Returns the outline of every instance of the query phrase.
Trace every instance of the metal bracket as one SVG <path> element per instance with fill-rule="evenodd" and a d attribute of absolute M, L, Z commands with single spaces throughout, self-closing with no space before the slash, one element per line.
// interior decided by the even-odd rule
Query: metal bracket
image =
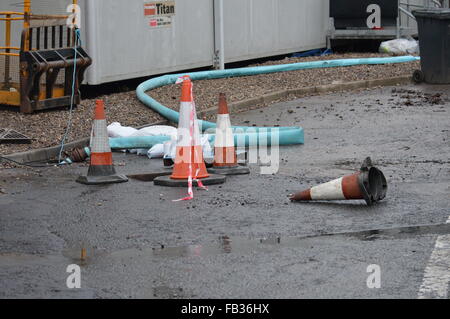
<path fill-rule="evenodd" d="M 213 68 L 216 69 L 220 69 L 220 59 L 219 50 L 217 50 L 214 52 L 213 59 Z"/>

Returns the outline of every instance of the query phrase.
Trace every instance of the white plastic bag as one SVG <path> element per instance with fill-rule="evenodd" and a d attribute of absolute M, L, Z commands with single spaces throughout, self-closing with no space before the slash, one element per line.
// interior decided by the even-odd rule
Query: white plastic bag
<path fill-rule="evenodd" d="M 172 137 L 172 136 L 176 138 L 177 134 L 177 130 L 175 127 L 169 126 L 158 125 L 146 127 L 139 129 L 139 130 L 135 128 L 131 127 L 123 126 L 118 122 L 114 122 L 107 126 L 108 136 L 111 137 L 118 137 L 141 136 L 157 136 L 166 135 Z"/>
<path fill-rule="evenodd" d="M 107 126 L 108 136 L 114 138 L 120 137 L 143 136 L 158 136 L 165 135 L 170 137 L 176 139 L 177 133 L 177 129 L 171 126 L 156 125 L 154 126 L 145 127 L 139 130 L 131 127 L 122 126 L 119 122 L 114 122 Z M 134 149 L 128 150 L 130 153 L 140 155 L 146 155 L 150 158 L 162 157 L 164 154 L 163 148 L 161 151 L 162 143 L 160 146 L 156 147 L 157 145 L 150 149 Z"/>
<path fill-rule="evenodd" d="M 176 155 L 176 146 L 177 142 L 176 138 L 172 137 L 171 141 L 167 141 L 163 144 L 157 144 L 159 145 L 163 145 L 163 157 L 165 158 L 169 158 L 174 159 Z M 206 134 L 201 136 L 201 142 L 203 153 L 203 157 L 206 159 L 212 159 L 214 156 L 213 151 L 210 144 L 208 139 L 210 135 Z M 149 156 L 149 158 L 153 158 L 151 157 Z"/>
<path fill-rule="evenodd" d="M 157 144 L 152 147 L 152 148 L 148 150 L 147 154 L 148 158 L 152 159 L 153 158 L 162 158 L 164 155 L 164 144 Z"/>
<path fill-rule="evenodd" d="M 173 138 L 169 141 L 164 142 L 163 147 L 163 157 L 165 158 L 174 159 L 176 155 L 176 138 Z"/>
<path fill-rule="evenodd" d="M 150 149 L 136 149 L 136 150 L 130 150 L 130 153 L 134 153 L 134 151 L 136 151 L 136 153 L 138 156 L 142 156 L 147 155 L 147 154 L 149 150 Z"/>
<path fill-rule="evenodd" d="M 209 136 L 210 135 L 206 134 L 201 136 L 201 142 L 203 153 L 204 160 L 205 159 L 210 159 L 214 158 L 214 155 L 212 149 L 208 140 Z"/>
<path fill-rule="evenodd" d="M 411 38 L 412 39 L 396 39 L 388 41 L 382 42 L 379 49 L 380 53 L 388 53 L 393 55 L 414 54 L 418 54 L 419 52 L 419 48 L 418 41 L 415 40 Z"/>
<path fill-rule="evenodd" d="M 121 137 L 125 137 L 129 136 L 139 130 L 132 127 L 127 127 L 121 126 L 121 124 L 117 122 L 114 122 L 107 126 L 107 128 L 108 136 L 114 138 Z"/>
<path fill-rule="evenodd" d="M 157 125 L 153 126 L 145 127 L 134 132 L 129 136 L 159 136 L 164 135 L 176 138 L 177 134 L 177 128 L 170 126 Z"/>

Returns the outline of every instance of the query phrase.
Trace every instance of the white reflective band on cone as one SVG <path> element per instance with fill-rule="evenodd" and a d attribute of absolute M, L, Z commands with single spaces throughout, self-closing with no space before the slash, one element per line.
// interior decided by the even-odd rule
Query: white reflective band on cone
<path fill-rule="evenodd" d="M 330 181 L 326 183 L 315 186 L 310 189 L 311 200 L 332 200 L 345 199 L 342 187 L 342 183 L 343 177 Z"/>
<path fill-rule="evenodd" d="M 234 141 L 229 114 L 218 114 L 217 117 L 216 138 L 215 139 L 215 147 L 234 147 Z"/>
<path fill-rule="evenodd" d="M 186 147 L 190 147 L 191 145 L 190 127 L 191 107 L 193 107 L 192 102 L 180 102 L 180 115 L 178 129 L 178 135 L 177 146 Z M 194 141 L 193 146 L 197 146 L 201 145 L 199 129 L 198 122 L 196 114 L 195 113 L 194 122 Z"/>
<path fill-rule="evenodd" d="M 93 127 L 92 135 L 90 143 L 92 153 L 106 153 L 111 152 L 108 135 L 107 132 L 107 125 L 106 120 L 94 120 Z"/>

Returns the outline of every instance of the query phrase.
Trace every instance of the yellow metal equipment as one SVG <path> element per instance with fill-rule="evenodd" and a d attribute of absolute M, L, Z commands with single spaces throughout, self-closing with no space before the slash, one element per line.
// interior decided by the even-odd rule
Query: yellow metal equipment
<path fill-rule="evenodd" d="M 20 112 L 29 113 L 39 110 L 70 105 L 73 88 L 74 90 L 74 103 L 78 104 L 80 100 L 79 86 L 82 81 L 85 69 L 93 62 L 86 53 L 76 42 L 74 29 L 67 24 L 68 15 L 34 15 L 31 11 L 31 0 L 24 0 L 23 12 L 5 11 L 0 13 L 0 22 L 5 22 L 4 46 L 0 46 L 0 68 L 3 67 L 4 76 L 0 81 L 0 104 L 20 107 Z M 12 46 L 11 41 L 12 23 L 16 21 L 23 21 L 23 28 L 20 43 L 20 47 Z M 78 2 L 74 0 L 73 5 Z"/>

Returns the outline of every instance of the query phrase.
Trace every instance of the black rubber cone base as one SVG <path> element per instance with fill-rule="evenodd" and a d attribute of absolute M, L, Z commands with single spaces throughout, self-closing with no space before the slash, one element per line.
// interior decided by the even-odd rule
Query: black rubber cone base
<path fill-rule="evenodd" d="M 369 206 L 376 202 L 380 201 L 386 197 L 387 187 L 387 182 L 385 177 L 382 171 L 372 166 L 371 158 L 367 157 L 363 164 L 361 168 L 361 172 L 358 178 L 360 189 L 363 194 L 364 199 Z"/>
<path fill-rule="evenodd" d="M 188 185 L 188 180 L 186 179 L 181 180 L 177 179 L 173 179 L 172 180 L 170 176 L 161 176 L 154 179 L 154 185 L 173 187 L 187 187 Z M 205 186 L 212 185 L 220 184 L 224 183 L 226 179 L 226 175 L 221 175 L 211 174 L 210 176 L 206 178 L 202 178 L 201 181 Z M 193 181 L 193 186 L 197 186 L 197 185 L 196 181 Z"/>
<path fill-rule="evenodd" d="M 170 171 L 162 171 L 160 172 L 145 173 L 139 174 L 127 175 L 128 178 L 136 180 L 145 182 L 149 182 L 153 181 L 156 177 L 170 175 L 173 173 Z"/>
<path fill-rule="evenodd" d="M 121 175 L 97 176 L 84 176 L 84 175 L 78 177 L 77 182 L 88 185 L 96 185 L 105 184 L 118 183 L 127 182 L 128 180 L 127 176 Z"/>
<path fill-rule="evenodd" d="M 229 167 L 212 167 L 207 169 L 208 173 L 224 175 L 241 175 L 248 174 L 250 173 L 250 169 L 246 166 L 241 166 L 237 165 L 239 166 Z"/>

